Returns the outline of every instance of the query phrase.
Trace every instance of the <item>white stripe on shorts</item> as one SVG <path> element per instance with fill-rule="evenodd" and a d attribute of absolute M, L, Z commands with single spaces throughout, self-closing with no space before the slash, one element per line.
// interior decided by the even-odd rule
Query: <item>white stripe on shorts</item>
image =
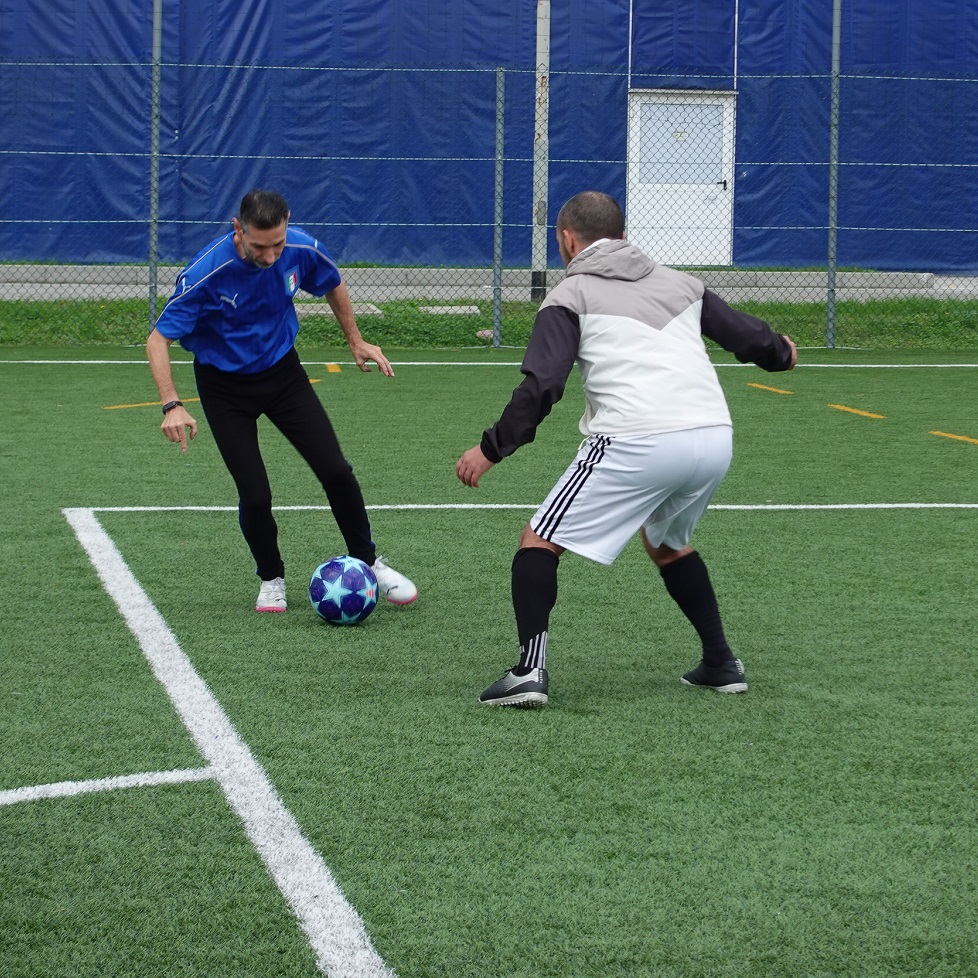
<path fill-rule="evenodd" d="M 609 436 L 596 435 L 590 437 L 582 446 L 577 459 L 572 465 L 573 473 L 569 468 L 555 490 L 534 517 L 533 528 L 538 535 L 547 540 L 552 540 L 552 534 L 556 531 L 574 500 L 581 491 L 597 465 L 603 460 L 606 448 L 613 441 Z M 585 445 L 588 453 L 582 457 Z"/>

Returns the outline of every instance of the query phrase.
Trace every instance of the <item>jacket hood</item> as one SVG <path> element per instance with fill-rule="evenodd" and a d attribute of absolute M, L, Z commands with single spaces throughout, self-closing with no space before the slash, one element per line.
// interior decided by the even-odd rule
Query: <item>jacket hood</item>
<path fill-rule="evenodd" d="M 650 274 L 655 266 L 655 262 L 639 249 L 625 240 L 607 240 L 577 255 L 567 267 L 566 275 L 588 274 L 610 279 L 636 281 Z"/>

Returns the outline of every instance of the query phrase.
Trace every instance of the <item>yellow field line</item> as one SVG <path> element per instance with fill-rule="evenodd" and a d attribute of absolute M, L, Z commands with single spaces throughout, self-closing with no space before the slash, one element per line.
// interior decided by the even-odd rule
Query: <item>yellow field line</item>
<path fill-rule="evenodd" d="M 978 439 L 965 436 L 952 434 L 939 431 L 931 431 L 930 434 L 937 436 L 963 441 L 972 444 L 978 445 Z"/>
<path fill-rule="evenodd" d="M 886 415 L 877 414 L 837 404 L 828 404 L 829 407 L 861 416 L 876 419 L 885 419 Z"/>
<path fill-rule="evenodd" d="M 163 403 L 157 400 L 152 402 L 146 402 L 131 404 L 112 405 L 103 407 L 104 410 L 113 410 L 145 407 L 154 406 L 160 407 Z M 183 400 L 183 404 L 199 402 L 199 398 L 188 398 Z"/>
<path fill-rule="evenodd" d="M 838 404 L 827 404 L 830 408 L 874 419 L 885 419 L 886 416 Z M 929 433 L 933 435 L 952 439 L 978 445 L 978 439 L 966 436 L 953 434 L 935 430 Z M 793 394 L 794 392 L 750 382 L 746 386 L 779 394 Z"/>
<path fill-rule="evenodd" d="M 136 408 L 155 406 L 158 407 L 162 406 L 162 402 L 157 401 L 145 402 L 130 404 L 124 404 L 107 406 L 103 406 L 103 410 L 114 410 Z M 184 404 L 195 403 L 199 403 L 199 398 L 187 398 L 182 400 Z M 320 382 L 321 378 L 310 378 L 310 383 L 312 384 Z M 339 372 L 339 367 L 337 366 L 334 372 Z M 330 369 L 328 364 L 327 369 Z"/>

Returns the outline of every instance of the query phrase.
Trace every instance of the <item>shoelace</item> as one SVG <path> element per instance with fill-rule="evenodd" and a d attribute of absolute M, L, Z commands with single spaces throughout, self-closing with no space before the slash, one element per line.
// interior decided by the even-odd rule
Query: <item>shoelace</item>
<path fill-rule="evenodd" d="M 285 597 L 285 587 L 284 582 L 271 581 L 273 582 L 263 582 L 262 586 L 260 590 L 262 595 L 267 599 L 271 600 L 282 599 Z"/>

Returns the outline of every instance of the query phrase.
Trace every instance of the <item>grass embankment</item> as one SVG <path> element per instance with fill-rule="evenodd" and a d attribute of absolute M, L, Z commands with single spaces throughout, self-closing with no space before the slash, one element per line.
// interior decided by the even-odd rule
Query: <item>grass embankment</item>
<path fill-rule="evenodd" d="M 836 309 L 835 345 L 883 350 L 947 350 L 978 349 L 978 301 L 895 298 L 868 302 L 840 302 Z M 88 301 L 0 302 L 0 345 L 32 345 L 47 346 L 142 345 L 147 334 L 148 308 L 145 299 L 118 301 Z M 366 338 L 387 348 L 451 348 L 491 344 L 485 333 L 493 329 L 493 303 L 464 301 L 458 314 L 424 312 L 427 299 L 374 303 L 381 314 L 360 315 L 359 322 Z M 792 336 L 800 346 L 826 346 L 826 309 L 822 303 L 748 302 L 737 307 L 771 323 L 776 328 Z M 505 346 L 525 346 L 537 307 L 534 303 L 508 302 L 501 307 L 500 341 Z M 343 345 L 343 336 L 334 318 L 312 314 L 303 318 L 299 348 Z M 479 314 L 466 311 L 477 306 Z M 438 301 L 440 307 L 454 304 Z"/>

